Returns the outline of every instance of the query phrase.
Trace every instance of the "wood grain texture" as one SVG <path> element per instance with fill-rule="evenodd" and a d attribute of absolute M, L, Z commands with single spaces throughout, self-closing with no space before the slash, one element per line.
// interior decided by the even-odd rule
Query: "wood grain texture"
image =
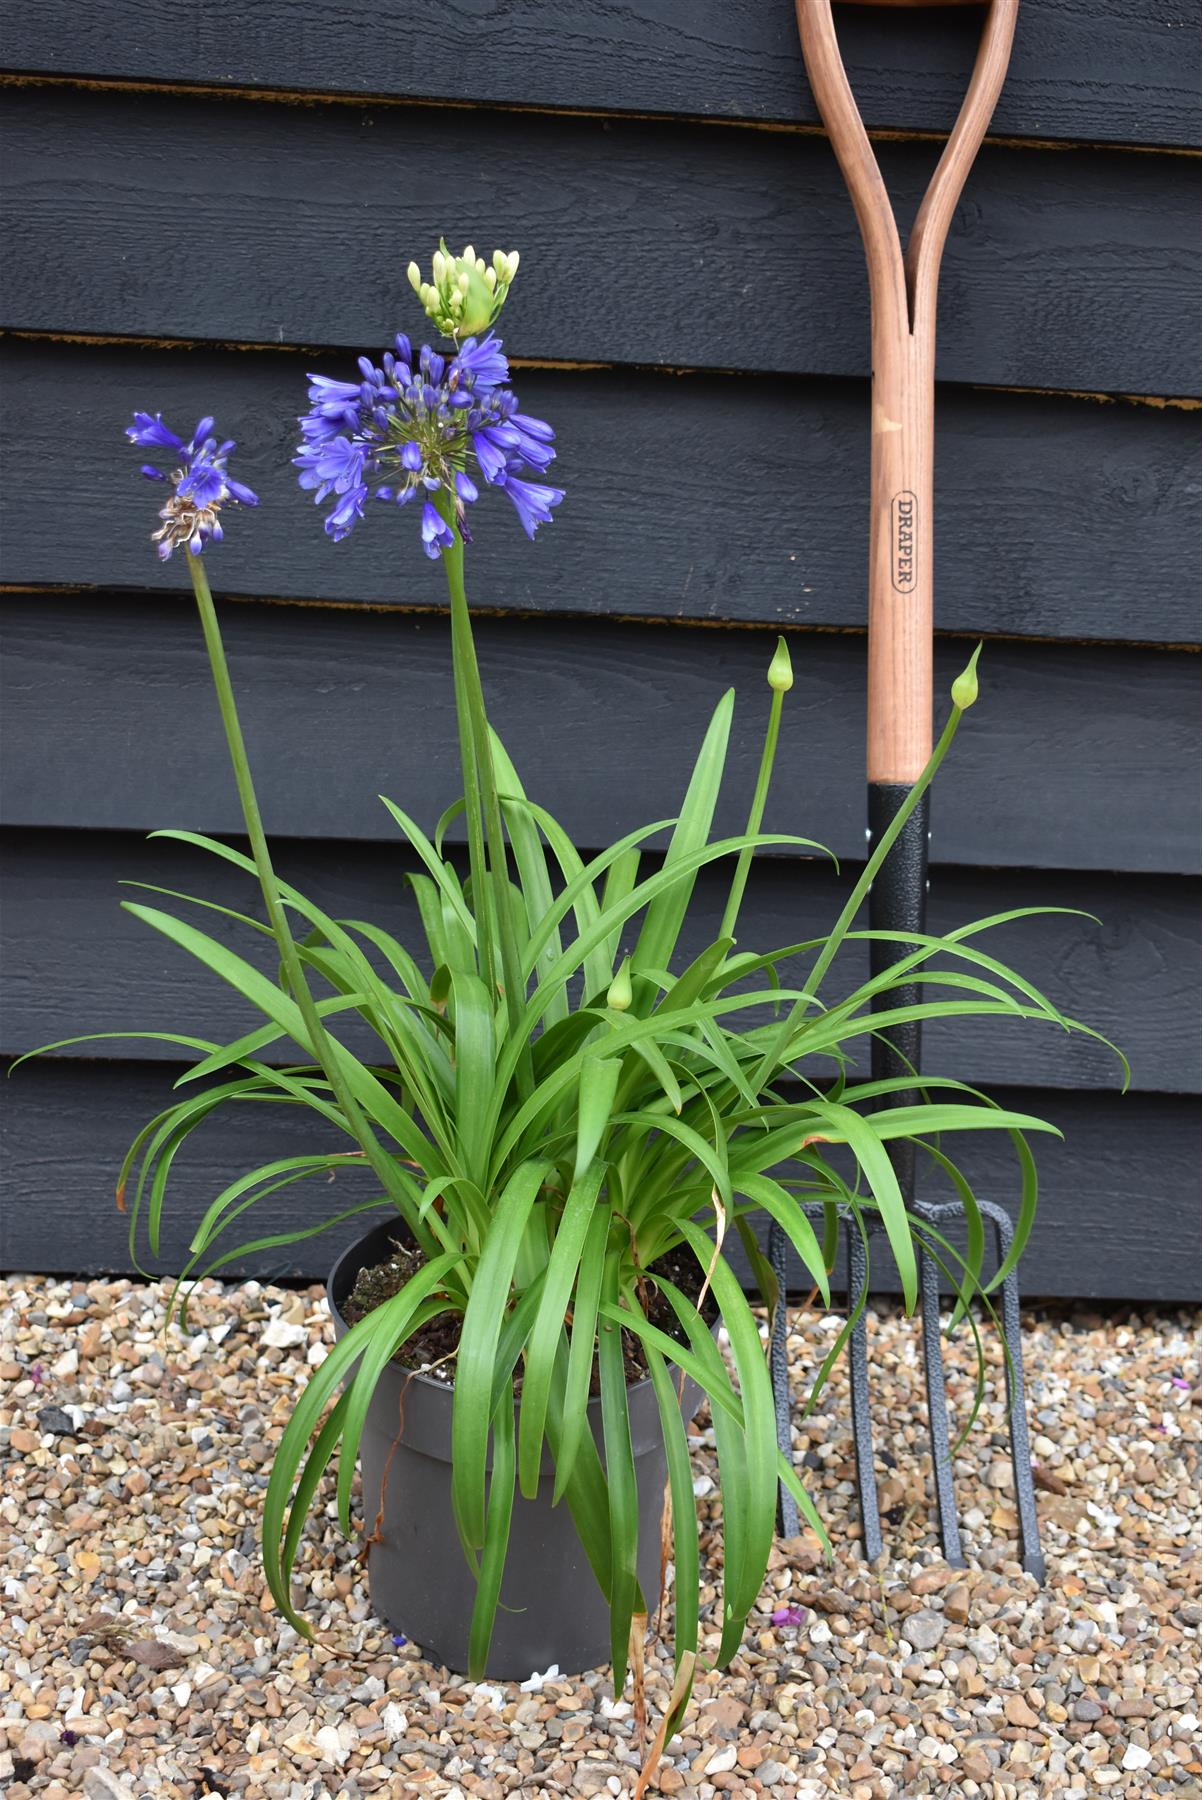
<path fill-rule="evenodd" d="M 1006 76 L 1019 0 L 989 0 L 983 18 L 980 42 L 961 108 L 916 213 L 904 250 L 891 200 L 848 79 L 835 29 L 832 0 L 797 0 L 796 11 L 807 72 L 854 208 L 864 245 L 870 295 L 872 344 L 870 528 L 869 532 L 867 776 L 869 783 L 914 784 L 932 752 L 934 585 L 934 380 L 939 272 L 948 231 Z"/>
<path fill-rule="evenodd" d="M 320 108 L 33 87 L 8 96 L 4 218 L 10 255 L 3 324 L 29 330 L 362 348 L 418 321 L 402 269 L 448 228 L 446 195 L 456 195 L 457 233 L 521 248 L 527 269 L 504 321 L 511 355 L 841 375 L 864 375 L 868 365 L 867 311 L 858 234 L 829 145 L 821 138 L 631 121 L 330 105 Z M 1179 321 L 1194 299 L 1201 253 L 1196 230 L 1197 162 L 1186 158 L 987 147 L 956 213 L 942 280 L 941 379 L 999 385 L 1180 396 L 1199 392 L 1197 359 Z M 929 144 L 882 145 L 883 173 L 907 226 L 930 172 Z"/>
<path fill-rule="evenodd" d="M 1051 1120 L 1067 1135 L 1038 1144 L 1042 1207 L 1022 1271 L 1024 1293 L 1176 1301 L 1202 1298 L 1198 1258 L 1188 1253 L 1195 1222 L 1199 1144 L 1197 1101 L 1138 1095 L 1055 1094 L 1020 1088 L 1002 1095 L 1006 1102 Z M 171 1100 L 170 1071 L 160 1065 L 100 1065 L 60 1062 L 25 1066 L 0 1086 L 6 1191 L 0 1240 L 0 1268 L 95 1273 L 129 1269 L 125 1219 L 114 1209 L 113 1183 L 125 1149 L 140 1125 Z M 159 1267 L 168 1274 L 180 1268 L 187 1240 L 207 1202 L 236 1174 L 269 1158 L 323 1148 L 320 1130 L 288 1108 L 271 1117 L 258 1108 L 199 1129 L 173 1166 Z M 264 1202 L 251 1231 L 281 1230 L 317 1221 L 369 1194 L 342 1175 L 336 1184 L 302 1184 Z M 352 1225 L 254 1260 L 259 1276 L 323 1278 L 341 1245 L 363 1227 Z M 981 1192 L 1013 1208 L 1018 1188 L 1008 1149 L 987 1133 L 962 1146 L 962 1161 Z M 883 1252 L 876 1266 L 881 1286 L 890 1286 Z"/>
<path fill-rule="evenodd" d="M 556 6 L 552 27 L 542 0 L 510 0 L 502 7 L 475 0 L 346 0 L 332 8 L 309 0 L 208 0 L 200 9 L 184 0 L 101 0 L 83 9 L 68 0 L 10 0 L 4 55 L 9 68 L 64 75 L 289 90 L 315 94 L 364 94 L 610 111 L 631 111 L 812 124 L 818 117 L 801 66 L 789 0 L 575 0 Z M 1021 8 L 1012 67 L 993 125 L 999 134 L 1190 146 L 1202 142 L 1192 65 L 1199 59 L 1199 18 L 1189 0 L 1089 0 L 1044 0 Z M 866 119 L 872 126 L 943 132 L 951 127 L 975 40 L 975 21 L 940 10 L 899 21 L 858 7 L 839 14 L 839 39 Z"/>
<path fill-rule="evenodd" d="M 1187 653 L 995 643 L 986 648 L 981 695 L 940 775 L 934 803 L 934 860 L 977 865 L 1198 872 L 1202 864 L 1191 779 L 1202 660 Z M 180 598 L 10 596 L 5 603 L 4 823 L 131 829 L 177 824 L 220 831 L 236 829 L 239 817 L 194 608 Z M 759 756 L 772 634 L 596 622 L 481 619 L 476 632 L 491 715 L 533 791 L 583 844 L 600 845 L 645 822 L 673 816 L 708 714 L 728 685 L 742 694 L 717 828 L 741 830 Z M 447 629 L 441 618 L 237 604 L 224 609 L 227 646 L 269 832 L 294 836 L 389 839 L 394 832 L 376 795 L 389 792 L 431 825 L 458 791 Z M 863 851 L 863 639 L 821 632 L 794 641 L 795 685 L 787 712 L 769 821 L 854 858 Z M 963 642 L 938 645 L 936 695 L 946 695 L 966 656 Z"/>
<path fill-rule="evenodd" d="M 120 908 L 121 899 L 142 897 L 120 883 L 147 881 L 262 916 L 252 881 L 196 850 L 127 833 L 6 831 L 0 844 L 0 962 L 6 971 L 0 1054 L 92 1030 L 183 1030 L 225 1042 L 253 1024 L 239 996 Z M 1202 1049 L 1196 1023 L 1202 1008 L 1202 893 L 1196 880 L 1012 871 L 1001 895 L 995 872 L 944 866 L 935 871 L 930 898 L 930 928 L 938 933 L 1010 905 L 1077 907 L 1100 921 L 1056 914 L 1014 923 L 980 940 L 1068 1011 L 1123 1045 L 1137 1091 L 1202 1092 Z M 1118 1063 L 1102 1045 L 1030 1022 L 993 1020 L 970 1023 L 936 1021 L 925 1028 L 927 1068 L 987 1084 L 1100 1089 L 1118 1084 Z M 376 920 L 417 950 L 423 940 L 404 877 L 412 862 L 396 845 L 284 840 L 272 846 L 280 873 L 336 917 Z M 807 940 L 830 928 L 860 870 L 851 863 L 839 875 L 826 864 L 808 861 L 763 863 L 753 871 L 739 934 L 741 947 L 763 949 Z M 680 952 L 683 965 L 717 936 L 729 878 L 729 869 L 700 880 Z M 274 962 L 262 940 L 216 913 L 176 909 L 274 976 Z M 174 1047 L 130 1040 L 77 1048 L 64 1054 L 109 1060 L 178 1059 Z M 842 995 L 868 976 L 866 945 L 848 943 L 838 958 L 829 991 Z M 804 963 L 786 964 L 800 980 Z"/>
<path fill-rule="evenodd" d="M 523 370 L 519 388 L 525 407 L 555 423 L 567 500 L 531 551 L 518 539 L 507 504 L 494 494 L 477 510 L 471 565 L 472 600 L 491 609 L 635 615 L 773 625 L 865 625 L 869 397 L 866 383 L 808 379 Z M 312 359 L 266 353 L 132 349 L 10 341 L 0 345 L 0 379 L 6 399 L 0 470 L 6 512 L 4 574 L 8 583 L 75 583 L 161 588 L 168 581 L 148 549 L 156 492 L 137 476 L 138 454 L 121 450 L 116 433 L 135 404 L 179 422 L 210 412 L 239 445 L 237 467 L 264 500 L 258 513 L 233 521 L 213 574 L 225 593 L 443 607 L 445 585 L 415 552 L 413 520 L 377 514 L 336 547 L 292 477 L 294 426 Z M 1202 493 L 1202 431 L 1197 415 L 1174 409 L 942 387 L 937 393 L 936 512 L 936 623 L 951 631 L 1183 642 L 1199 635 L 1197 597 L 1181 573 L 1195 553 Z M 79 443 L 112 446 L 78 482 Z M 341 376 L 354 365 L 337 353 L 315 365 Z M 666 469 L 671 471 L 672 506 L 654 503 Z M 771 492 L 771 530 L 753 495 Z"/>

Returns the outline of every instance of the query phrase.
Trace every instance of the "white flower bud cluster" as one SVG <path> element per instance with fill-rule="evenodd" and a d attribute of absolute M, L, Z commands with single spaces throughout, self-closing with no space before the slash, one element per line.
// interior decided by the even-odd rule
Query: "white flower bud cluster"
<path fill-rule="evenodd" d="M 491 264 L 478 257 L 470 243 L 458 257 L 448 251 L 444 240 L 432 258 L 432 281 L 424 281 L 418 264 L 412 261 L 406 273 L 429 318 L 445 336 L 458 340 L 486 331 L 498 315 L 518 270 L 519 252 L 494 251 Z"/>

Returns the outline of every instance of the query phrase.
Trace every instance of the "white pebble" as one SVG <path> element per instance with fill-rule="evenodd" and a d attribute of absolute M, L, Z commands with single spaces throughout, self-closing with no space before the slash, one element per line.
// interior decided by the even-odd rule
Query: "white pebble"
<path fill-rule="evenodd" d="M 541 1691 L 545 1683 L 558 1679 L 560 1675 L 559 1664 L 553 1664 L 543 1673 L 534 1671 L 528 1679 L 520 1684 L 520 1691 L 526 1693 L 533 1693 Z"/>
<path fill-rule="evenodd" d="M 1153 1758 L 1150 1751 L 1135 1744 L 1129 1744 L 1122 1759 L 1121 1768 L 1126 1771 L 1137 1771 L 1145 1769 L 1151 1765 Z"/>
<path fill-rule="evenodd" d="M 381 1710 L 380 1720 L 390 1742 L 395 1742 L 404 1737 L 408 1729 L 408 1717 L 395 1702 L 391 1702 Z"/>
<path fill-rule="evenodd" d="M 71 1347 L 60 1356 L 52 1365 L 52 1374 L 59 1379 L 66 1379 L 76 1374 L 79 1367 L 79 1357 L 77 1348 Z"/>
<path fill-rule="evenodd" d="M 329 1725 L 319 1728 L 313 1740 L 321 1751 L 324 1758 L 340 1766 L 346 1760 L 349 1753 L 342 1741 L 338 1728 Z"/>
<path fill-rule="evenodd" d="M 296 1347 L 307 1340 L 307 1329 L 301 1324 L 293 1324 L 281 1319 L 277 1318 L 270 1321 L 260 1334 L 259 1342 L 272 1348 L 286 1349 Z"/>

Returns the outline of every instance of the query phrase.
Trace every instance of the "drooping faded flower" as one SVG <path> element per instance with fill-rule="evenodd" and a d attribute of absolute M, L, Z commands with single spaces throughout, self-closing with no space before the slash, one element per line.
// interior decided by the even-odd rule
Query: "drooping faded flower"
<path fill-rule="evenodd" d="M 227 461 L 236 444 L 230 439 L 220 443 L 213 433 L 214 419 L 203 417 L 187 442 L 163 423 L 160 415 L 136 411 L 125 435 L 137 446 L 169 453 L 179 464 L 169 476 L 153 464 L 143 464 L 141 473 L 150 479 L 171 483 L 175 490 L 159 513 L 163 526 L 152 535 L 160 559 L 166 562 L 177 548 L 187 548 L 192 555 L 200 555 L 209 542 L 221 542 L 223 535 L 219 514 L 224 504 L 258 505 L 258 495 L 228 474 Z"/>
<path fill-rule="evenodd" d="M 338 542 L 361 520 L 368 497 L 403 505 L 420 499 L 420 535 L 426 554 L 433 559 L 454 542 L 448 523 L 429 496 L 440 490 L 450 498 L 461 535 L 470 542 L 465 511 L 480 495 L 471 471 L 474 467 L 488 484 L 505 489 L 529 537 L 563 498 L 563 491 L 529 477 L 542 474 L 555 456 L 551 426 L 520 411 L 516 395 L 507 387 L 508 365 L 500 342 L 491 335 L 469 339 L 449 358 L 425 345 L 415 358 L 410 340 L 400 333 L 379 367 L 360 356 L 358 384 L 310 374 L 310 411 L 299 419 L 303 440 L 294 459 L 302 489 L 313 490 L 316 504 L 335 496 L 324 530 Z"/>

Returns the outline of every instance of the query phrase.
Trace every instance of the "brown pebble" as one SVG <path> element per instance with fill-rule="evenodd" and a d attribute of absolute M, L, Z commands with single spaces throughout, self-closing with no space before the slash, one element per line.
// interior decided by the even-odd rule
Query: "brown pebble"
<path fill-rule="evenodd" d="M 960 1582 L 948 1588 L 944 1596 L 944 1614 L 953 1623 L 965 1623 L 970 1615 L 970 1591 L 966 1583 Z"/>
<path fill-rule="evenodd" d="M 1003 1704 L 1004 1715 L 1009 1723 L 1015 1726 L 1026 1728 L 1032 1728 L 1040 1726 L 1040 1719 L 1022 1695 L 1015 1693 L 1010 1693 L 1005 1696 Z"/>

